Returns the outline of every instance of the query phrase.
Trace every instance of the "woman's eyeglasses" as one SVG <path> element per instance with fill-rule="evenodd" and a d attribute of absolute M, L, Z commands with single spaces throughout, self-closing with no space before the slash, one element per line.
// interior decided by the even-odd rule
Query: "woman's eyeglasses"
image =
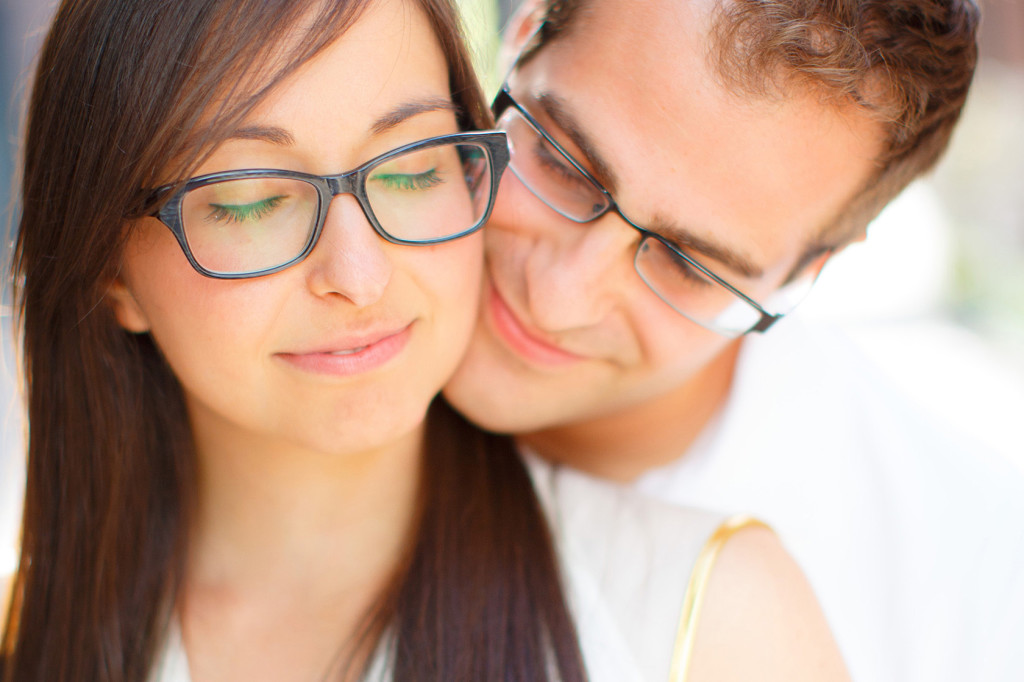
<path fill-rule="evenodd" d="M 185 182 L 154 215 L 170 228 L 192 266 L 204 276 L 223 279 L 251 278 L 274 273 L 302 261 L 316 247 L 333 197 L 346 193 L 355 196 L 373 229 L 386 241 L 398 244 L 435 244 L 459 238 L 478 230 L 488 218 L 509 155 L 504 131 L 458 133 L 423 140 L 389 151 L 348 172 L 331 176 L 317 176 L 299 172 L 270 169 L 235 170 L 200 176 Z M 157 195 L 174 190 L 169 186 L 157 189 Z"/>

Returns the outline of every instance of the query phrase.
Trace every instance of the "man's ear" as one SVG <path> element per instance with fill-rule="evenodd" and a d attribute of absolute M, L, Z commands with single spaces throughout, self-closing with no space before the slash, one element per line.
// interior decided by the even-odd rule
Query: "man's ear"
<path fill-rule="evenodd" d="M 506 73 L 512 68 L 514 61 L 540 26 L 547 4 L 545 0 L 524 0 L 510 18 L 503 32 L 503 37 L 498 58 L 498 66 L 502 74 Z"/>
<path fill-rule="evenodd" d="M 861 243 L 865 241 L 868 237 L 868 227 L 866 227 L 861 230 L 854 236 L 847 241 L 841 248 L 834 250 L 837 252 L 850 245 L 856 243 Z"/>
<path fill-rule="evenodd" d="M 790 283 L 794 284 L 797 282 L 809 282 L 813 283 L 818 277 L 824 267 L 831 258 L 842 250 L 842 246 L 825 251 L 808 262 L 797 272 L 790 279 Z M 804 295 L 807 295 L 805 290 Z"/>
<path fill-rule="evenodd" d="M 829 260 L 845 247 L 837 249 L 831 249 L 821 254 L 808 263 L 806 267 L 805 272 L 814 278 L 817 278 L 821 271 Z"/>
<path fill-rule="evenodd" d="M 132 333 L 144 333 L 150 331 L 150 323 L 132 293 L 125 284 L 120 274 L 109 286 L 106 293 L 107 302 L 112 308 L 116 318 L 121 327 Z"/>

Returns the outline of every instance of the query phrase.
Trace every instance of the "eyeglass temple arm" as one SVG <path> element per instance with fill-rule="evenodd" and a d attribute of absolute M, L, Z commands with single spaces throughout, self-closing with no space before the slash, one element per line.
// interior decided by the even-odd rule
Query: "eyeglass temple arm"
<path fill-rule="evenodd" d="M 763 333 L 769 329 L 784 316 L 780 314 L 774 315 L 766 312 L 762 312 L 762 316 L 759 322 L 746 333 L 754 333 L 752 332 Z"/>

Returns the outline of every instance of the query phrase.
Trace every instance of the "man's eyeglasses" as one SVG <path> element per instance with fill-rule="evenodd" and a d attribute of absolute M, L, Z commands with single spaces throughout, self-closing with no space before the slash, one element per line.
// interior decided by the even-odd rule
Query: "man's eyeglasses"
<path fill-rule="evenodd" d="M 505 83 L 492 106 L 499 127 L 507 132 L 510 151 L 509 168 L 536 197 L 559 214 L 578 223 L 590 222 L 612 211 L 640 234 L 641 238 L 634 257 L 634 268 L 649 288 L 674 310 L 697 324 L 723 335 L 733 337 L 754 331 L 764 332 L 794 307 L 813 285 L 818 268 L 781 286 L 763 305 L 755 301 L 713 272 L 684 249 L 636 224 L 621 211 L 611 194 L 514 99 Z"/>
<path fill-rule="evenodd" d="M 490 215 L 499 182 L 509 158 L 504 131 L 458 133 L 423 140 L 389 151 L 346 173 L 332 176 L 317 176 L 299 172 L 269 169 L 236 170 L 205 175 L 188 180 L 154 215 L 170 228 L 192 266 L 204 276 L 223 279 L 251 278 L 274 273 L 302 261 L 314 248 L 322 231 L 331 200 L 340 193 L 353 194 L 369 222 L 381 238 L 396 244 L 434 244 L 460 238 L 480 228 Z M 156 190 L 157 196 L 175 189 L 169 185 Z"/>

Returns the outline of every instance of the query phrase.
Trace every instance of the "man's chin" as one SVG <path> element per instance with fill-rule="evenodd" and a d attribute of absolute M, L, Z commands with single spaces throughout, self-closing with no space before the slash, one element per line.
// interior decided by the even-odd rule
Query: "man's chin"
<path fill-rule="evenodd" d="M 487 431 L 504 434 L 514 434 L 522 431 L 521 426 L 513 411 L 502 405 L 496 405 L 490 400 L 468 396 L 460 387 L 449 384 L 441 393 L 454 409 L 475 425 Z"/>
<path fill-rule="evenodd" d="M 535 401 L 511 401 L 507 394 L 503 395 L 497 390 L 477 387 L 469 388 L 457 377 L 443 389 L 442 394 L 454 409 L 480 428 L 491 432 L 512 435 L 529 433 L 551 427 L 556 420 L 553 409 L 540 409 Z"/>

